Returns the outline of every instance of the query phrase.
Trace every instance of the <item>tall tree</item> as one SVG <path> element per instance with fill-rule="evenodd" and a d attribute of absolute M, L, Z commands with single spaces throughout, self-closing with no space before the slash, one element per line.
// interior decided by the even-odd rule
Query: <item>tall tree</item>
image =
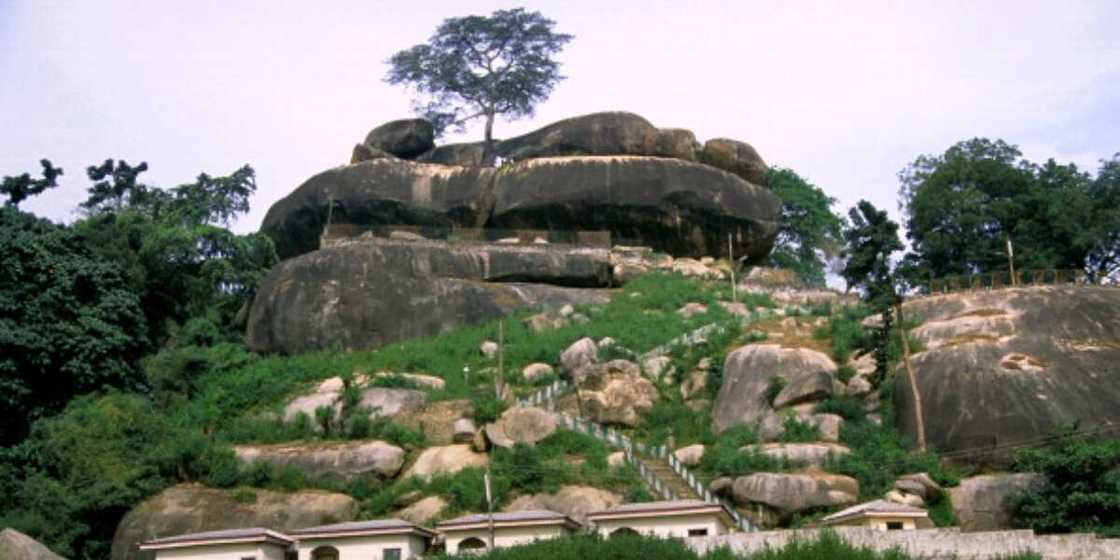
<path fill-rule="evenodd" d="M 882 380 L 887 372 L 894 319 L 892 310 L 900 300 L 891 263 L 892 254 L 903 249 L 898 233 L 899 225 L 891 220 L 886 212 L 878 209 L 868 201 L 862 199 L 849 213 L 849 226 L 844 230 L 846 264 L 841 274 L 849 288 L 857 287 L 862 291 L 864 300 L 882 317 L 874 344 L 878 381 Z"/>
<path fill-rule="evenodd" d="M 832 211 L 832 206 L 836 201 L 817 186 L 805 180 L 792 170 L 778 167 L 770 167 L 767 179 L 768 188 L 782 200 L 781 222 L 778 235 L 770 258 L 776 266 L 794 271 L 802 281 L 812 285 L 823 285 L 825 281 L 826 259 L 836 256 L 842 247 L 844 220 Z"/>
<path fill-rule="evenodd" d="M 49 160 L 43 159 L 39 161 L 43 169 L 41 179 L 33 179 L 28 172 L 17 176 L 5 176 L 0 184 L 0 194 L 6 195 L 9 199 L 4 203 L 9 206 L 17 206 L 24 200 L 31 196 L 37 195 L 50 188 L 57 187 L 57 177 L 63 174 L 63 169 L 54 167 Z"/>
<path fill-rule="evenodd" d="M 1086 263 L 1086 270 L 1096 279 L 1109 281 L 1115 284 L 1120 282 L 1120 152 L 1111 159 L 1103 161 L 1100 169 L 1090 188 L 1090 197 L 1093 207 L 1093 215 L 1091 220 L 1082 226 L 1092 230 L 1091 237 L 1092 244 Z"/>
<path fill-rule="evenodd" d="M 415 110 L 432 122 L 438 134 L 451 126 L 463 131 L 465 123 L 477 118 L 485 118 L 484 163 L 493 161 L 493 126 L 496 116 L 502 115 L 511 120 L 531 116 L 536 105 L 548 98 L 557 82 L 564 78 L 559 74 L 559 64 L 553 58 L 573 36 L 553 32 L 555 22 L 538 13 L 517 9 L 495 11 L 489 16 L 471 16 L 445 19 L 426 43 L 395 53 L 389 61 L 391 67 L 387 77 L 388 83 L 412 87 L 417 95 L 414 101 Z"/>

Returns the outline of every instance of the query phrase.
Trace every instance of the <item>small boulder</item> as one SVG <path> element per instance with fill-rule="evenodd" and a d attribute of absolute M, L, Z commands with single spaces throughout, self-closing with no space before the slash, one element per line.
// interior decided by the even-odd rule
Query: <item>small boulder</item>
<path fill-rule="evenodd" d="M 682 397 L 687 400 L 692 399 L 696 397 L 705 395 L 707 391 L 707 382 L 709 374 L 709 370 L 697 368 L 690 372 L 681 385 L 680 390 Z"/>
<path fill-rule="evenodd" d="M 728 495 L 732 490 L 734 485 L 735 479 L 731 477 L 726 476 L 722 477 L 719 477 L 713 480 L 709 485 L 709 489 L 713 494 L 720 495 Z"/>
<path fill-rule="evenodd" d="M 571 345 L 560 354 L 560 363 L 564 371 L 573 374 L 582 367 L 592 364 L 598 361 L 598 347 L 594 340 L 588 337 L 584 337 Z"/>
<path fill-rule="evenodd" d="M 0 557 L 4 560 L 65 560 L 41 543 L 23 533 L 11 528 L 5 528 L 0 533 Z"/>
<path fill-rule="evenodd" d="M 925 502 L 921 496 L 902 492 L 896 489 L 892 489 L 887 492 L 884 497 L 888 501 L 913 507 L 924 508 L 925 506 Z"/>
<path fill-rule="evenodd" d="M 586 521 L 586 515 L 591 512 L 605 510 L 619 505 L 623 501 L 621 496 L 607 490 L 586 486 L 569 485 L 561 487 L 555 494 L 540 493 L 520 496 L 504 508 L 504 511 L 547 510 L 564 514 L 582 523 Z"/>
<path fill-rule="evenodd" d="M 406 413 L 416 412 L 423 408 L 427 401 L 427 394 L 419 390 L 378 387 L 371 387 L 363 390 L 358 405 L 371 410 L 371 418 L 382 416 L 391 417 Z"/>
<path fill-rule="evenodd" d="M 470 443 L 473 439 L 477 428 L 473 420 L 469 418 L 461 418 L 454 421 L 453 426 L 453 443 Z"/>
<path fill-rule="evenodd" d="M 657 131 L 655 143 L 655 155 L 691 161 L 696 161 L 702 148 L 692 131 L 679 128 L 664 128 Z"/>
<path fill-rule="evenodd" d="M 428 523 L 440 515 L 447 508 L 448 504 L 442 497 L 436 496 L 430 496 L 419 500 L 412 504 L 396 512 L 395 517 L 414 524 L 421 525 Z"/>
<path fill-rule="evenodd" d="M 662 355 L 660 356 L 650 356 L 643 359 L 640 367 L 647 377 L 656 381 L 662 381 L 662 376 L 672 371 L 672 357 Z"/>
<path fill-rule="evenodd" d="M 607 462 L 609 467 L 619 467 L 623 466 L 627 464 L 627 460 L 623 451 L 617 451 L 619 452 L 614 452 L 608 455 Z"/>
<path fill-rule="evenodd" d="M 830 456 L 837 456 L 850 454 L 851 450 L 846 446 L 830 443 L 768 443 L 764 444 L 747 445 L 739 450 L 743 452 L 749 452 L 756 453 L 776 459 L 788 461 L 791 463 L 819 468 L 823 466 Z"/>
<path fill-rule="evenodd" d="M 736 503 L 740 505 L 763 504 L 773 509 L 781 516 L 786 518 L 798 512 L 814 508 L 842 506 L 856 503 L 859 495 L 859 482 L 852 477 L 823 473 L 789 474 L 765 473 L 756 473 L 751 475 L 737 478 L 732 486 L 732 493 Z"/>
<path fill-rule="evenodd" d="M 568 325 L 569 320 L 557 313 L 550 311 L 544 311 L 530 316 L 523 320 L 523 324 L 532 332 L 536 333 L 540 333 L 561 328 Z"/>
<path fill-rule="evenodd" d="M 596 423 L 632 427 L 636 427 L 640 422 L 641 414 L 650 410 L 659 397 L 657 389 L 652 382 L 641 376 L 639 367 L 634 363 L 624 360 L 615 360 L 602 364 L 597 364 L 580 369 L 583 377 L 579 394 L 582 409 L 590 420 Z"/>
<path fill-rule="evenodd" d="M 791 373 L 786 384 L 774 400 L 773 405 L 774 409 L 810 402 L 825 400 L 837 392 L 837 383 L 831 370 L 820 370 L 814 371 L 810 370 Z"/>
<path fill-rule="evenodd" d="M 434 130 L 431 123 L 423 119 L 403 119 L 389 122 L 374 128 L 367 136 L 364 143 L 367 147 L 380 150 L 404 159 L 412 159 L 434 148 Z"/>
<path fill-rule="evenodd" d="M 962 479 L 958 486 L 949 489 L 953 510 L 962 531 L 992 531 L 1008 529 L 1013 526 L 1013 514 L 1010 501 L 1012 495 L 1022 492 L 1038 491 L 1046 485 L 1046 477 L 1033 473 L 1007 474 L 980 475 Z"/>
<path fill-rule="evenodd" d="M 495 358 L 499 350 L 499 346 L 496 342 L 487 340 L 481 343 L 479 349 L 480 353 L 485 357 L 491 359 Z"/>
<path fill-rule="evenodd" d="M 845 389 L 845 394 L 854 397 L 864 397 L 872 393 L 874 389 L 870 381 L 863 375 L 858 375 L 849 379 Z"/>
<path fill-rule="evenodd" d="M 732 173 L 741 177 L 749 182 L 763 187 L 767 186 L 767 174 L 769 168 L 752 146 L 744 142 L 724 138 L 710 139 L 705 143 L 698 159 L 703 163 Z"/>
<path fill-rule="evenodd" d="M 455 143 L 438 146 L 418 156 L 415 160 L 419 162 L 459 166 L 481 166 L 483 162 L 484 148 L 484 142 L 472 142 L 470 143 Z"/>
<path fill-rule="evenodd" d="M 532 445 L 552 435 L 558 429 L 557 420 L 555 415 L 542 409 L 533 407 L 515 407 L 506 410 L 497 421 L 489 424 L 485 428 L 486 435 L 492 445 L 504 448 L 511 448 L 518 443 Z"/>
<path fill-rule="evenodd" d="M 740 318 L 750 318 L 750 310 L 743 302 L 732 302 L 720 301 L 719 304 L 726 312 L 733 316 Z"/>
<path fill-rule="evenodd" d="M 844 424 L 844 418 L 838 415 L 829 413 L 823 413 L 810 415 L 810 423 L 817 428 L 820 439 L 825 442 L 836 443 L 840 441 L 841 432 Z"/>
<path fill-rule="evenodd" d="M 403 449 L 383 441 L 353 441 L 336 443 L 291 443 L 272 445 L 234 445 L 234 453 L 240 461 L 247 464 L 266 463 L 275 467 L 291 466 L 312 475 L 335 475 L 345 478 L 355 477 L 371 473 L 383 478 L 393 478 L 403 466 L 405 453 Z"/>
<path fill-rule="evenodd" d="M 943 489 L 928 473 L 920 472 L 901 476 L 895 483 L 894 487 L 900 490 L 913 494 L 919 495 L 928 500 L 942 493 Z"/>
<path fill-rule="evenodd" d="M 675 450 L 674 453 L 675 458 L 683 464 L 690 467 L 698 466 L 702 461 L 705 450 L 704 444 L 695 444 Z"/>
<path fill-rule="evenodd" d="M 554 371 L 553 367 L 548 364 L 538 362 L 527 365 L 522 371 L 522 376 L 525 381 L 530 382 L 534 382 L 540 379 L 553 375 Z"/>
<path fill-rule="evenodd" d="M 439 377 L 423 374 L 383 372 L 379 372 L 374 375 L 374 378 L 395 378 L 400 379 L 411 385 L 416 387 L 434 391 L 443 390 L 446 386 L 446 381 Z"/>
<path fill-rule="evenodd" d="M 356 164 L 365 161 L 377 159 L 398 159 L 394 155 L 379 149 L 370 147 L 363 144 L 356 144 L 353 149 L 350 164 Z"/>
<path fill-rule="evenodd" d="M 401 478 L 417 477 L 426 480 L 437 474 L 453 474 L 467 468 L 476 467 L 485 467 L 489 462 L 487 454 L 473 452 L 471 446 L 464 444 L 453 444 L 453 445 L 430 447 L 422 451 L 413 463 L 406 470 Z"/>
<path fill-rule="evenodd" d="M 694 302 L 689 302 L 676 311 L 681 316 L 687 318 L 707 313 L 708 309 L 706 305 Z"/>

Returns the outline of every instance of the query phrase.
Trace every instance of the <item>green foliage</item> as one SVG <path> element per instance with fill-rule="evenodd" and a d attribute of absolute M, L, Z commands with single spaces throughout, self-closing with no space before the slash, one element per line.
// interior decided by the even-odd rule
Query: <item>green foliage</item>
<path fill-rule="evenodd" d="M 818 430 L 815 426 L 800 421 L 797 416 L 791 414 L 786 416 L 783 422 L 783 432 L 779 438 L 779 441 L 787 443 L 815 442 L 820 439 Z"/>
<path fill-rule="evenodd" d="M 502 115 L 511 120 L 532 115 L 535 105 L 547 99 L 561 77 L 558 63 L 553 58 L 573 36 L 552 32 L 555 23 L 539 13 L 516 9 L 494 11 L 490 16 L 472 16 L 445 19 L 426 43 L 395 53 L 389 61 L 391 68 L 385 80 L 392 84 L 409 86 L 415 90 L 414 109 L 432 122 L 438 133 L 451 126 L 462 131 L 464 123 L 478 117 L 486 117 L 485 141 L 487 154 L 491 153 L 492 127 L 495 116 Z"/>
<path fill-rule="evenodd" d="M 1111 536 L 1120 536 L 1120 463 L 1120 441 L 1101 436 L 1078 435 L 1076 427 L 1059 432 L 1057 441 L 1051 447 L 1022 449 L 1018 454 L 1016 468 L 1021 471 L 1042 473 L 1047 479 L 1048 485 L 1037 491 L 1026 492 L 1014 497 L 1015 521 L 1023 526 L 1047 533 L 1096 532 Z"/>
<path fill-rule="evenodd" d="M 739 450 L 743 447 L 760 443 L 757 433 L 753 427 L 739 425 L 728 428 L 712 441 L 705 450 L 699 470 L 711 478 L 719 476 L 736 476 L 747 475 L 757 472 L 781 472 L 790 466 L 783 461 L 764 455 L 753 450 Z"/>
<path fill-rule="evenodd" d="M 57 178 L 63 174 L 63 169 L 54 167 L 48 159 L 43 159 L 39 161 L 43 169 L 41 179 L 32 179 L 30 174 L 26 173 L 16 176 L 5 176 L 0 184 L 0 195 L 7 195 L 6 206 L 17 207 L 22 201 L 30 197 L 41 193 L 47 189 L 57 187 Z"/>
<path fill-rule="evenodd" d="M 898 224 L 889 219 L 887 214 L 865 200 L 861 201 L 849 211 L 850 225 L 844 231 L 846 264 L 841 274 L 848 286 L 861 288 L 865 299 L 877 313 L 894 306 L 898 299 L 891 267 L 891 254 L 904 248 L 898 236 Z"/>
<path fill-rule="evenodd" d="M 843 220 L 831 210 L 835 199 L 826 195 L 823 190 L 805 180 L 792 170 L 778 167 L 770 167 L 767 177 L 767 186 L 783 203 L 779 230 L 770 259 L 778 267 L 793 270 L 802 281 L 811 285 L 825 285 L 825 258 L 836 256 L 843 241 L 842 234 Z"/>
<path fill-rule="evenodd" d="M 908 257 L 903 268 L 911 284 L 924 287 L 932 277 L 1004 271 L 1008 268 L 1005 243 L 1009 237 L 1015 244 L 1016 267 L 1021 270 L 1043 268 L 1086 269 L 1100 277 L 1114 275 L 1120 263 L 1117 259 L 1120 219 L 1116 204 L 1120 199 L 1120 184 L 1117 180 L 1117 157 L 1103 163 L 1095 179 L 1072 164 L 1060 165 L 1052 159 L 1041 165 L 1025 160 L 1017 147 L 998 140 L 976 138 L 952 145 L 942 155 L 922 155 L 900 172 L 900 199 L 913 252 Z"/>
<path fill-rule="evenodd" d="M 495 397 L 492 393 L 487 391 L 473 399 L 474 415 L 475 422 L 480 425 L 495 422 L 508 407 L 506 402 Z"/>
<path fill-rule="evenodd" d="M 839 366 L 836 373 L 836 377 L 840 382 L 845 384 L 857 375 L 857 371 L 849 365 L 845 364 Z"/>
<path fill-rule="evenodd" d="M 838 312 L 831 315 L 828 324 L 814 331 L 814 338 L 830 341 L 831 351 L 832 356 L 837 363 L 846 364 L 855 351 L 870 349 L 868 337 L 861 323 L 869 314 L 869 309 L 864 306 L 844 306 Z"/>
<path fill-rule="evenodd" d="M 785 387 L 786 386 L 786 382 L 784 378 L 780 376 L 774 376 L 770 381 L 765 392 L 766 401 L 772 405 Z"/>
<path fill-rule="evenodd" d="M 59 411 L 75 395 L 111 388 L 136 388 L 142 380 L 138 363 L 148 346 L 145 340 L 145 320 L 139 299 L 130 290 L 119 267 L 98 257 L 73 230 L 21 212 L 13 206 L 0 207 L 0 409 L 5 410 L 0 421 L 0 445 L 17 442 L 27 435 L 31 421 Z"/>
<path fill-rule="evenodd" d="M 845 396 L 833 396 L 818 403 L 813 410 L 818 413 L 829 413 L 839 415 L 847 421 L 862 421 L 866 418 L 866 414 L 863 402 L 857 398 Z"/>
<path fill-rule="evenodd" d="M 826 471 L 850 476 L 858 480 L 862 499 L 877 499 L 892 488 L 894 481 L 901 475 L 919 472 L 928 472 L 940 485 L 955 486 L 960 481 L 955 474 L 942 468 L 935 452 L 913 453 L 904 438 L 895 430 L 889 409 L 884 412 L 882 425 L 878 425 L 865 418 L 860 409 L 858 418 L 847 418 L 841 432 L 841 442 L 852 450 L 850 454 L 831 457 L 826 464 Z"/>

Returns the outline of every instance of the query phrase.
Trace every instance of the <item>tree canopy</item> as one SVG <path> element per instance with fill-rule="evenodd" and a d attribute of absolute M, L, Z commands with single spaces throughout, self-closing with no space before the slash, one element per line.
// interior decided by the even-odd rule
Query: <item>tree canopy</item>
<path fill-rule="evenodd" d="M 555 22 L 538 13 L 517 9 L 495 11 L 489 16 L 469 16 L 444 20 L 427 42 L 396 53 L 391 57 L 387 81 L 392 84 L 405 85 L 415 90 L 414 106 L 417 112 L 432 122 L 438 134 L 450 127 L 462 130 L 466 123 L 477 118 L 485 118 L 486 159 L 492 151 L 492 128 L 496 115 L 502 115 L 511 120 L 531 116 L 536 105 L 548 98 L 557 82 L 564 78 L 559 74 L 559 63 L 552 58 L 572 39 L 571 35 L 553 32 Z"/>
<path fill-rule="evenodd" d="M 63 174 L 63 169 L 54 167 L 49 160 L 44 159 L 39 162 L 43 169 L 41 179 L 33 179 L 29 173 L 24 173 L 20 175 L 10 177 L 6 176 L 0 184 L 0 194 L 6 195 L 9 199 L 4 203 L 9 206 L 17 206 L 24 200 L 31 196 L 39 194 L 50 188 L 57 187 L 57 178 Z"/>
<path fill-rule="evenodd" d="M 813 285 L 825 285 L 826 259 L 839 255 L 843 241 L 843 219 L 831 210 L 835 200 L 818 187 L 804 179 L 791 169 L 771 167 L 768 173 L 768 188 L 783 201 L 780 228 L 770 259 L 776 267 L 793 270 L 803 282 Z"/>
<path fill-rule="evenodd" d="M 1084 269 L 1099 278 L 1117 273 L 1117 231 L 1120 226 L 1116 206 L 1120 191 L 1116 178 L 1116 159 L 1105 163 L 1096 179 L 1071 164 L 1058 164 L 1052 159 L 1041 165 L 1025 160 L 1017 147 L 1000 140 L 976 138 L 955 144 L 939 156 L 920 156 L 900 173 L 900 201 L 912 249 L 905 262 L 904 272 L 912 284 L 921 285 L 930 278 L 1008 270 L 1006 243 L 1009 238 L 1015 245 L 1016 268 Z"/>

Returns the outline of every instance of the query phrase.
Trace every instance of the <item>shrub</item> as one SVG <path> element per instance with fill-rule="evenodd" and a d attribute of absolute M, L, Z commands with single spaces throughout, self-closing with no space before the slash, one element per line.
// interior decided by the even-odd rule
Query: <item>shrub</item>
<path fill-rule="evenodd" d="M 779 376 L 775 376 L 770 381 L 767 387 L 765 395 L 767 402 L 772 405 L 784 388 L 786 384 L 785 379 Z"/>
<path fill-rule="evenodd" d="M 857 375 L 857 371 L 852 367 L 846 364 L 843 364 L 838 367 L 836 375 L 839 381 L 846 384 Z"/>
<path fill-rule="evenodd" d="M 813 425 L 802 422 L 799 418 L 791 414 L 785 417 L 783 424 L 783 432 L 778 440 L 786 443 L 815 442 L 820 439 L 818 429 Z"/>
<path fill-rule="evenodd" d="M 833 396 L 817 404 L 814 408 L 815 413 L 829 413 L 838 415 L 850 422 L 858 422 L 863 421 L 866 417 L 866 411 L 862 401 L 857 398 L 845 396 Z"/>
<path fill-rule="evenodd" d="M 486 394 L 476 397 L 473 402 L 474 408 L 474 418 L 477 424 L 481 425 L 493 422 L 499 419 L 502 413 L 506 410 L 508 406 L 506 402 L 496 398 L 488 392 Z"/>
<path fill-rule="evenodd" d="M 1077 532 L 1095 532 L 1110 536 L 1120 536 L 1120 469 L 1120 441 L 1099 436 L 1087 437 L 1078 434 L 1075 427 L 1061 431 L 1055 444 L 1048 448 L 1022 449 L 1017 456 L 1016 470 L 1042 473 L 1047 479 L 1048 485 L 1042 489 L 1017 495 L 1013 499 L 1016 522 L 1040 532 L 1054 533 Z"/>

